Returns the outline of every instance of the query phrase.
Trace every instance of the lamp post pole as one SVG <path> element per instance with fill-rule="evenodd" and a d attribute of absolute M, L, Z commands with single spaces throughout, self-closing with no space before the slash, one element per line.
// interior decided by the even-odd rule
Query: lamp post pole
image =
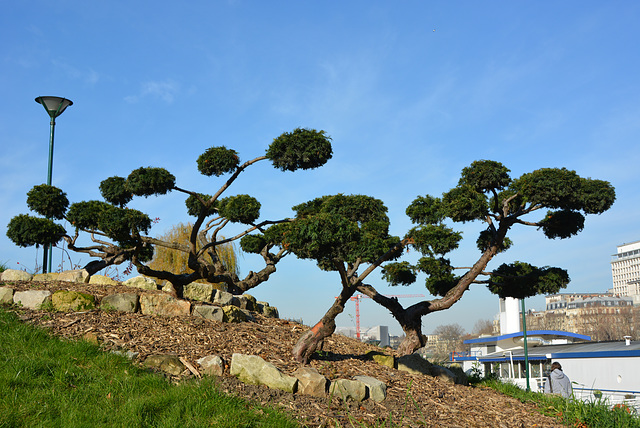
<path fill-rule="evenodd" d="M 34 99 L 36 102 L 42 105 L 50 116 L 50 128 L 49 151 L 48 164 L 47 185 L 51 186 L 52 179 L 53 157 L 54 141 L 55 119 L 64 112 L 65 109 L 73 104 L 73 102 L 65 98 L 53 96 L 41 96 Z M 43 249 L 43 273 L 51 272 L 52 258 L 52 250 L 49 245 L 45 245 Z"/>
<path fill-rule="evenodd" d="M 521 299 L 522 313 L 523 332 L 524 348 L 525 368 L 526 384 L 526 391 L 530 391 L 529 367 L 528 352 L 527 330 L 526 323 L 526 319 L 525 302 L 524 298 Z"/>

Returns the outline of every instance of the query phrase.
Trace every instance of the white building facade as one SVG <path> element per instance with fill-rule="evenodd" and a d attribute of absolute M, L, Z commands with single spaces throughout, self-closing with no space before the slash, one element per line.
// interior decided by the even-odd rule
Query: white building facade
<path fill-rule="evenodd" d="M 613 284 L 613 293 L 623 296 L 640 296 L 640 241 L 630 243 L 621 245 L 617 247 L 617 253 L 612 256 L 611 264 Z"/>

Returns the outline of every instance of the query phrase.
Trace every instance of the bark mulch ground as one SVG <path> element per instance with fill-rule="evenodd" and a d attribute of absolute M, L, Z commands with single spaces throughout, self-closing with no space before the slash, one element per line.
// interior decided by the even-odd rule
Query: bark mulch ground
<path fill-rule="evenodd" d="M 387 384 L 387 399 L 380 403 L 369 400 L 360 403 L 344 402 L 334 397 L 317 398 L 274 390 L 259 386 L 243 384 L 229 374 L 229 366 L 217 381 L 222 391 L 289 412 L 306 427 L 330 426 L 467 427 L 556 427 L 564 426 L 555 419 L 542 415 L 535 406 L 500 394 L 491 389 L 450 384 L 428 376 L 407 374 L 363 359 L 364 354 L 377 348 L 340 335 L 333 335 L 325 341 L 324 352 L 309 363 L 330 380 L 363 375 L 373 376 Z M 173 354 L 183 358 L 197 369 L 196 360 L 207 355 L 219 355 L 229 365 L 233 353 L 258 355 L 289 375 L 301 366 L 291 357 L 291 350 L 299 337 L 308 327 L 286 320 L 267 318 L 257 315 L 255 322 L 232 324 L 187 317 L 168 318 L 116 312 L 92 311 L 81 313 L 59 313 L 19 309 L 20 316 L 26 322 L 46 328 L 53 334 L 72 339 L 94 337 L 105 350 L 128 350 L 139 353 L 140 361 L 153 354 Z M 35 289 L 48 289 L 52 291 L 63 289 L 88 292 L 99 298 L 112 293 L 138 291 L 121 286 L 106 286 L 51 282 L 43 283 L 18 282 L 4 285 L 18 290 Z M 185 377 L 194 377 L 190 372 Z"/>

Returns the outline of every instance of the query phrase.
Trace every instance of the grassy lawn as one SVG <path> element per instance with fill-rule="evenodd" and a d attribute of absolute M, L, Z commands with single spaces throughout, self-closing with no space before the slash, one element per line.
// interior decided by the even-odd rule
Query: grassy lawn
<path fill-rule="evenodd" d="M 20 322 L 13 313 L 0 308 L 0 427 L 207 427 L 297 427 L 297 423 L 287 416 L 270 409 L 219 392 L 212 379 L 196 380 L 173 386 L 161 376 L 137 368 L 123 357 L 102 351 L 94 345 L 85 342 L 66 341 L 49 335 L 43 330 Z"/>
<path fill-rule="evenodd" d="M 548 394 L 528 392 L 512 384 L 504 383 L 494 380 L 485 380 L 479 384 L 490 387 L 500 392 L 518 399 L 523 402 L 533 402 L 537 404 L 544 414 L 555 417 L 567 426 L 579 428 L 629 428 L 640 427 L 640 420 L 633 409 L 618 406 L 612 409 L 606 402 L 597 401 L 588 403 L 578 400 L 568 400 L 558 396 Z"/>

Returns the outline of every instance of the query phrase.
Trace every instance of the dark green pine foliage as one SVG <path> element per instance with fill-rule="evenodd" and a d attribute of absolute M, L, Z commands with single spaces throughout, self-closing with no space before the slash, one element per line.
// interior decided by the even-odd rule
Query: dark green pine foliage
<path fill-rule="evenodd" d="M 331 140 L 323 131 L 299 128 L 290 133 L 285 133 L 273 140 L 264 154 L 241 164 L 237 151 L 221 146 L 210 147 L 197 158 L 198 171 L 207 177 L 231 174 L 213 195 L 183 189 L 176 186 L 176 177 L 162 167 L 142 167 L 134 170 L 126 177 L 112 176 L 100 182 L 99 189 L 104 201 L 89 200 L 74 203 L 70 205 L 65 193 L 53 186 L 39 185 L 29 191 L 27 201 L 29 209 L 46 218 L 18 214 L 8 225 L 7 235 L 16 245 L 25 246 L 55 244 L 64 239 L 68 245 L 68 249 L 100 258 L 101 262 L 91 261 L 86 267 L 93 273 L 107 266 L 131 260 L 142 273 L 172 282 L 178 291 L 183 283 L 205 278 L 215 282 L 225 281 L 233 292 L 243 292 L 242 287 L 251 288 L 266 280 L 281 256 L 266 253 L 272 245 L 260 234 L 250 235 L 254 230 L 259 230 L 286 220 L 259 221 L 261 204 L 255 197 L 245 194 L 221 197 L 244 170 L 259 161 L 270 160 L 276 168 L 291 171 L 314 168 L 324 165 L 332 157 Z M 148 236 L 153 222 L 148 214 L 126 206 L 136 197 L 161 196 L 173 191 L 186 193 L 186 214 L 196 217 L 188 245 L 166 242 Z M 216 245 L 224 245 L 243 236 L 256 253 L 263 253 L 268 261 L 267 268 L 257 275 L 252 272 L 241 288 L 236 285 L 239 281 L 235 272 L 227 272 L 216 256 Z M 152 258 L 154 245 L 160 245 L 172 250 L 189 252 L 189 264 L 195 273 L 187 275 L 182 273 L 155 271 L 144 264 Z M 247 225 L 244 232 L 234 233 L 234 238 L 217 240 L 217 236 L 229 222 Z M 86 247 L 79 246 L 77 240 L 82 232 L 88 234 L 93 243 Z M 54 220 L 67 220 L 73 229 L 70 234 Z M 215 226 L 215 233 L 208 233 Z"/>
<path fill-rule="evenodd" d="M 388 234 L 389 222 L 387 210 L 382 201 L 368 196 L 339 194 L 318 198 L 292 208 L 296 213 L 294 221 L 271 226 L 264 234 L 264 239 L 292 252 L 299 258 L 315 260 L 323 270 L 336 270 L 336 265 L 342 263 L 371 263 L 387 252 L 393 245 L 398 243 L 399 239 Z M 256 250 L 257 246 L 250 240 L 243 240 L 242 245 L 244 251 Z"/>
<path fill-rule="evenodd" d="M 610 208 L 615 200 L 615 190 L 608 182 L 580 177 L 576 172 L 561 168 L 541 168 L 512 181 L 509 175 L 509 170 L 499 162 L 484 160 L 473 162 L 470 166 L 463 169 L 457 186 L 443 194 L 440 198 L 427 195 L 416 198 L 405 211 L 415 226 L 407 234 L 412 247 L 423 255 L 414 266 L 398 263 L 385 266 L 382 276 L 393 285 L 407 283 L 394 276 L 406 277 L 407 270 L 426 274 L 426 286 L 430 293 L 436 296 L 444 296 L 459 284 L 461 276 L 454 274 L 455 269 L 447 255 L 457 248 L 463 236 L 445 224 L 447 222 L 482 222 L 486 227 L 480 231 L 475 243 L 481 254 L 491 250 L 491 257 L 510 248 L 513 243 L 505 233 L 514 225 L 528 225 L 541 229 L 545 236 L 552 239 L 572 237 L 584 229 L 585 214 L 601 214 Z M 569 280 L 568 274 L 563 269 L 546 267 L 539 268 L 520 262 L 503 264 L 485 281 L 492 292 L 500 296 L 524 297 L 544 293 L 556 292 L 567 285 Z M 537 220 L 529 218 L 542 211 Z"/>

